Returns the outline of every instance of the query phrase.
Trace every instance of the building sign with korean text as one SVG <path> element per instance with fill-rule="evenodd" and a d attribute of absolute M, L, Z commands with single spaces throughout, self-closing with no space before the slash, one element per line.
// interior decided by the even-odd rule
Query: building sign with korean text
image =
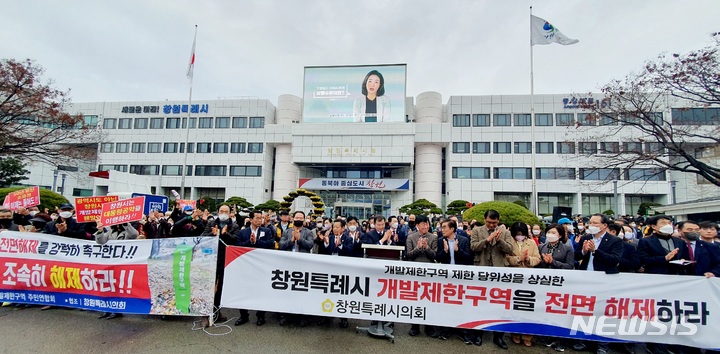
<path fill-rule="evenodd" d="M 173 238 L 149 240 L 112 240 L 103 245 L 93 242 L 37 233 L 2 231 L 0 235 L 0 301 L 6 302 L 58 306 L 108 312 L 143 314 L 208 316 L 212 314 L 218 243 L 218 238 Z M 187 290 L 184 299 L 178 285 Z M 181 267 L 177 267 L 177 257 L 182 259 Z M 188 302 L 191 292 L 193 301 Z"/>
<path fill-rule="evenodd" d="M 330 317 L 426 324 L 447 327 L 496 331 L 609 342 L 625 341 L 665 343 L 712 349 L 720 348 L 717 338 L 720 326 L 720 279 L 714 278 L 626 273 L 609 275 L 602 272 L 551 269 L 483 267 L 410 262 L 310 254 L 228 246 L 226 256 L 225 275 L 221 306 L 225 307 Z"/>
<path fill-rule="evenodd" d="M 332 178 L 319 178 L 305 179 L 301 178 L 299 181 L 299 188 L 311 190 L 409 190 L 409 179 L 354 179 Z"/>

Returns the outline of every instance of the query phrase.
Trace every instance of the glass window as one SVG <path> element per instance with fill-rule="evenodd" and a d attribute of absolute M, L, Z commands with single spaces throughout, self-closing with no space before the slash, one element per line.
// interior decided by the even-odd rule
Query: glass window
<path fill-rule="evenodd" d="M 541 154 L 553 154 L 554 152 L 554 143 L 552 142 L 536 142 L 536 153 Z"/>
<path fill-rule="evenodd" d="M 248 143 L 248 153 L 262 153 L 263 151 L 263 143 Z"/>
<path fill-rule="evenodd" d="M 617 125 L 618 125 L 618 120 L 617 115 L 611 114 L 607 115 L 603 115 L 600 120 L 600 125 L 604 126 Z"/>
<path fill-rule="evenodd" d="M 578 113 L 577 116 L 577 120 L 578 124 L 588 126 L 593 126 L 597 125 L 597 117 L 595 114 L 591 113 Z"/>
<path fill-rule="evenodd" d="M 261 177 L 261 166 L 230 166 L 230 176 L 236 176 L 257 177 Z"/>
<path fill-rule="evenodd" d="M 150 129 L 163 129 L 164 118 L 151 118 L 150 121 Z"/>
<path fill-rule="evenodd" d="M 510 114 L 494 114 L 493 117 L 493 126 L 510 126 L 511 124 Z"/>
<path fill-rule="evenodd" d="M 190 120 L 190 129 L 195 129 L 196 127 L 197 118 L 191 117 Z M 182 120 L 181 125 L 182 129 L 186 129 L 187 123 L 187 118 L 182 118 Z"/>
<path fill-rule="evenodd" d="M 595 142 L 580 142 L 579 145 L 579 152 L 582 154 L 597 154 L 597 143 Z"/>
<path fill-rule="evenodd" d="M 162 151 L 162 143 L 148 143 L 147 153 L 161 153 Z"/>
<path fill-rule="evenodd" d="M 596 169 L 580 168 L 580 180 L 597 180 L 608 181 L 620 178 L 619 169 L 612 169 L 600 168 Z"/>
<path fill-rule="evenodd" d="M 106 171 L 113 170 L 122 172 L 126 172 L 129 170 L 128 169 L 127 165 L 99 165 L 98 167 L 98 171 Z"/>
<path fill-rule="evenodd" d="M 178 151 L 178 143 L 164 143 L 163 153 L 177 153 Z"/>
<path fill-rule="evenodd" d="M 116 146 L 116 152 L 119 153 L 127 153 L 129 150 L 129 143 L 117 143 Z"/>
<path fill-rule="evenodd" d="M 514 114 L 514 126 L 530 126 L 531 124 L 531 114 Z"/>
<path fill-rule="evenodd" d="M 510 154 L 512 151 L 511 143 L 509 142 L 497 142 L 493 143 L 493 152 L 496 154 Z"/>
<path fill-rule="evenodd" d="M 646 143 L 645 144 L 645 152 L 648 154 L 663 154 L 664 152 L 664 145 L 661 143 L 652 142 L 648 142 Z"/>
<path fill-rule="evenodd" d="M 494 171 L 494 178 L 497 179 L 512 179 L 513 177 L 513 168 L 495 168 Z"/>
<path fill-rule="evenodd" d="M 470 143 L 468 142 L 454 142 L 453 145 L 453 153 L 470 153 Z"/>
<path fill-rule="evenodd" d="M 95 127 L 98 125 L 99 117 L 96 115 L 84 115 L 83 118 L 84 125 L 88 127 Z"/>
<path fill-rule="evenodd" d="M 488 114 L 474 114 L 473 117 L 473 126 L 476 127 L 483 127 L 490 126 L 490 115 Z"/>
<path fill-rule="evenodd" d="M 470 127 L 470 115 L 468 114 L 453 114 L 453 127 Z"/>
<path fill-rule="evenodd" d="M 557 114 L 556 115 L 556 125 L 559 126 L 571 126 L 575 124 L 574 118 L 574 114 L 570 113 L 559 113 Z"/>
<path fill-rule="evenodd" d="M 560 154 L 575 154 L 575 143 L 573 142 L 557 142 L 557 153 Z"/>
<path fill-rule="evenodd" d="M 473 142 L 473 153 L 476 154 L 487 154 L 491 153 L 490 144 L 489 142 Z"/>
<path fill-rule="evenodd" d="M 620 149 L 619 144 L 619 142 L 601 142 L 600 145 L 600 152 L 603 153 L 608 154 L 612 154 L 619 153 Z"/>
<path fill-rule="evenodd" d="M 642 153 L 642 144 L 639 142 L 625 142 L 623 145 L 624 151 L 627 152 L 638 153 Z"/>
<path fill-rule="evenodd" d="M 132 143 L 132 148 L 131 152 L 134 153 L 145 153 L 145 151 L 146 143 Z"/>
<path fill-rule="evenodd" d="M 182 169 L 182 165 L 163 165 L 162 168 L 162 175 L 173 176 L 181 176 Z M 192 176 L 192 166 L 186 166 L 186 171 L 185 175 L 188 176 Z"/>
<path fill-rule="evenodd" d="M 246 149 L 245 150 L 246 146 L 245 143 L 231 143 L 231 153 L 245 153 Z"/>
<path fill-rule="evenodd" d="M 233 117 L 232 120 L 232 128 L 247 128 L 247 117 Z"/>
<path fill-rule="evenodd" d="M 93 190 L 91 189 L 87 189 L 73 188 L 73 194 L 71 195 L 78 197 L 82 197 L 93 196 Z"/>
<path fill-rule="evenodd" d="M 134 129 L 147 129 L 148 127 L 148 118 L 135 118 Z"/>
<path fill-rule="evenodd" d="M 671 110 L 672 122 L 673 124 L 682 125 L 720 125 L 720 108 L 680 108 Z M 663 113 L 659 113 L 661 117 Z"/>
<path fill-rule="evenodd" d="M 114 144 L 112 143 L 102 143 L 101 146 L 100 151 L 103 153 L 113 153 L 114 148 Z"/>
<path fill-rule="evenodd" d="M 538 113 L 540 114 L 535 114 L 535 125 L 538 126 L 553 126 L 553 119 L 552 114 L 544 113 Z"/>
<path fill-rule="evenodd" d="M 225 176 L 227 175 L 226 171 L 227 167 L 225 166 L 212 166 L 208 165 L 204 166 L 195 166 L 195 176 Z"/>
<path fill-rule="evenodd" d="M 514 152 L 517 154 L 528 154 L 532 153 L 532 146 L 531 142 L 515 142 L 514 145 Z"/>
<path fill-rule="evenodd" d="M 202 129 L 212 129 L 213 127 L 213 118 L 211 117 L 203 117 L 199 118 L 199 128 Z"/>
<path fill-rule="evenodd" d="M 159 173 L 159 165 L 130 165 L 130 173 L 141 175 L 158 175 Z"/>
<path fill-rule="evenodd" d="M 614 196 L 611 194 L 603 195 L 605 194 L 587 194 L 583 193 L 582 198 L 582 214 L 589 215 L 595 213 L 601 213 L 607 210 L 610 210 L 614 208 Z"/>
<path fill-rule="evenodd" d="M 452 172 L 452 178 L 459 179 L 470 179 L 471 177 L 471 171 L 469 167 L 453 167 Z"/>
<path fill-rule="evenodd" d="M 250 128 L 264 128 L 265 117 L 250 117 L 249 124 L 250 122 Z"/>
<path fill-rule="evenodd" d="M 471 167 L 473 168 L 465 167 L 453 167 L 452 172 L 452 178 L 457 179 L 490 179 L 490 168 L 484 167 Z"/>
<path fill-rule="evenodd" d="M 229 128 L 230 126 L 230 118 L 228 117 L 217 117 L 215 120 L 215 128 Z"/>
<path fill-rule="evenodd" d="M 179 129 L 180 127 L 180 118 L 167 118 L 166 121 L 166 129 Z"/>
<path fill-rule="evenodd" d="M 214 143 L 213 150 L 214 153 L 227 153 L 228 151 L 228 143 Z"/>
<path fill-rule="evenodd" d="M 625 179 L 632 181 L 665 181 L 666 179 L 664 170 L 656 168 L 645 169 L 629 168 L 625 173 Z"/>
<path fill-rule="evenodd" d="M 197 153 L 211 153 L 211 143 L 197 143 Z"/>
<path fill-rule="evenodd" d="M 130 118 L 120 118 L 118 122 L 118 129 L 131 129 L 132 119 Z"/>
<path fill-rule="evenodd" d="M 106 129 L 115 129 L 116 127 L 117 119 L 113 118 L 107 118 L 103 119 L 103 128 Z"/>
<path fill-rule="evenodd" d="M 559 179 L 572 180 L 576 179 L 575 170 L 574 168 L 536 168 L 537 179 Z"/>
<path fill-rule="evenodd" d="M 188 153 L 194 153 L 195 143 L 188 143 Z M 184 152 L 185 143 L 180 143 L 179 153 L 184 153 L 185 151 Z"/>

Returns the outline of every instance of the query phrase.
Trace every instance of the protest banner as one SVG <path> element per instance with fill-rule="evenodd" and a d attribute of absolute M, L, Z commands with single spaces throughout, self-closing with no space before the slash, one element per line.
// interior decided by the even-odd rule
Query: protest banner
<path fill-rule="evenodd" d="M 101 222 L 103 226 L 108 226 L 126 223 L 129 222 L 141 220 L 143 217 L 143 210 L 145 201 L 145 197 L 137 197 L 133 198 L 127 199 L 102 204 L 102 209 Z"/>
<path fill-rule="evenodd" d="M 178 199 L 177 201 L 176 199 L 177 207 L 177 208 L 181 210 L 186 206 L 190 206 L 194 209 L 196 209 L 197 200 L 190 200 Z"/>
<path fill-rule="evenodd" d="M 20 208 L 27 208 L 32 206 L 36 206 L 40 204 L 40 194 L 38 186 L 34 186 L 9 193 L 6 196 L 3 203 L 3 207 L 14 211 Z"/>
<path fill-rule="evenodd" d="M 94 222 L 99 219 L 102 213 L 102 204 L 120 200 L 118 196 L 93 196 L 91 197 L 75 197 L 75 206 L 77 221 L 79 223 Z"/>
<path fill-rule="evenodd" d="M 221 306 L 225 307 L 332 317 L 425 324 L 466 329 L 477 329 L 610 342 L 627 341 L 678 344 L 702 348 L 720 348 L 716 336 L 720 327 L 720 278 L 623 273 L 610 275 L 604 273 L 572 270 L 479 267 L 330 256 L 228 246 L 225 263 L 225 275 Z"/>
<path fill-rule="evenodd" d="M 218 237 L 195 238 L 174 238 L 147 240 L 117 241 L 112 240 L 104 245 L 89 241 L 66 238 L 55 235 L 2 231 L 0 235 L 0 301 L 8 302 L 69 307 L 108 312 L 142 314 L 210 316 L 213 308 L 215 277 L 218 252 Z M 182 259 L 182 266 L 176 267 L 176 259 Z"/>

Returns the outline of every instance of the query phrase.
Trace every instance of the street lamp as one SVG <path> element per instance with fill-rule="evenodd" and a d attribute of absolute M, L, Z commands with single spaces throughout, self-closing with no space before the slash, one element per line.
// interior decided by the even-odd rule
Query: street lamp
<path fill-rule="evenodd" d="M 59 193 L 64 195 L 65 190 L 65 186 L 66 176 L 68 176 L 64 173 L 60 176 L 62 177 L 61 186 L 61 193 Z"/>
<path fill-rule="evenodd" d="M 57 192 L 56 187 L 57 179 L 58 175 L 58 171 L 56 168 L 53 172 L 54 179 L 53 180 L 52 190 L 53 192 Z"/>
<path fill-rule="evenodd" d="M 672 203 L 673 204 L 677 203 L 676 202 L 676 185 L 677 181 L 673 180 L 671 180 L 670 183 L 671 187 Z"/>

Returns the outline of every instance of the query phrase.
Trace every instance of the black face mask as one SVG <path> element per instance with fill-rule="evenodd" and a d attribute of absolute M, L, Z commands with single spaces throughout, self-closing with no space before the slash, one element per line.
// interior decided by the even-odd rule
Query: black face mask
<path fill-rule="evenodd" d="M 409 228 L 413 229 L 414 227 L 415 229 L 416 223 L 415 221 L 414 221 L 409 221 L 408 224 Z"/>
<path fill-rule="evenodd" d="M 301 220 L 297 220 L 293 222 L 293 226 L 297 228 L 301 228 L 303 226 L 304 222 L 304 221 Z"/>
<path fill-rule="evenodd" d="M 4 228 L 6 229 L 9 228 L 12 222 L 12 219 L 0 219 L 0 225 Z"/>

